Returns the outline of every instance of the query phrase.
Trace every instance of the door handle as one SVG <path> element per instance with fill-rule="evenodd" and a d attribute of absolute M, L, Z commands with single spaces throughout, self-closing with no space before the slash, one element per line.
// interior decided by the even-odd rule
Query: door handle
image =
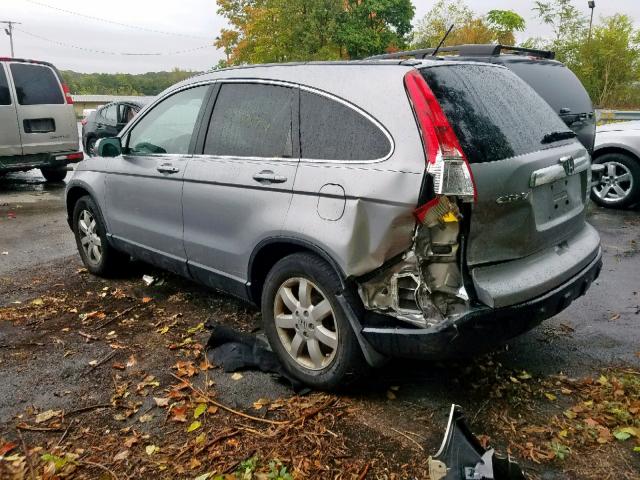
<path fill-rule="evenodd" d="M 268 184 L 273 183 L 283 183 L 287 181 L 287 177 L 280 175 L 276 174 L 270 170 L 264 170 L 253 175 L 253 179 L 260 183 Z"/>
<path fill-rule="evenodd" d="M 170 174 L 176 173 L 180 171 L 180 169 L 170 164 L 163 164 L 159 166 L 158 165 L 157 170 L 158 172 Z"/>

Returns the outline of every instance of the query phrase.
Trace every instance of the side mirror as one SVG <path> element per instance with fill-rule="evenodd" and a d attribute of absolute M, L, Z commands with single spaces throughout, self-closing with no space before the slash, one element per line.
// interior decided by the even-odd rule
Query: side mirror
<path fill-rule="evenodd" d="M 122 151 L 121 140 L 117 137 L 112 138 L 103 138 L 99 139 L 96 148 L 98 156 L 105 157 L 116 157 L 121 155 Z"/>

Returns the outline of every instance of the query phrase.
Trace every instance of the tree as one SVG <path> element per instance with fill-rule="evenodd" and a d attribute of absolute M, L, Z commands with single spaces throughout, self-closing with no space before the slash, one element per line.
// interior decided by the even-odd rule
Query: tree
<path fill-rule="evenodd" d="M 595 26 L 590 42 L 585 38 L 575 57 L 577 61 L 570 66 L 585 86 L 596 106 L 623 106 L 629 103 L 639 104 L 637 82 L 640 77 L 640 30 L 635 30 L 632 20 L 626 15 L 618 14 L 602 19 L 600 25 Z"/>
<path fill-rule="evenodd" d="M 515 43 L 514 31 L 524 31 L 525 25 L 525 20 L 515 12 L 508 10 L 492 10 L 485 16 L 477 16 L 467 5 L 462 2 L 450 0 L 439 0 L 419 23 L 414 34 L 414 48 L 421 48 L 435 47 L 440 42 L 451 25 L 454 27 L 443 45 L 454 45 L 480 43 L 500 43 L 510 45 Z"/>
<path fill-rule="evenodd" d="M 578 60 L 575 57 L 585 36 L 587 25 L 586 19 L 569 0 L 555 0 L 543 1 L 537 0 L 533 9 L 539 16 L 543 22 L 551 27 L 554 33 L 554 38 L 549 42 L 535 42 L 543 47 L 555 51 L 558 59 L 566 63 L 574 63 Z"/>
<path fill-rule="evenodd" d="M 225 50 L 230 64 L 277 62 L 300 60 L 323 60 L 347 57 L 354 58 L 383 52 L 388 49 L 401 48 L 406 45 L 413 15 L 413 7 L 410 0 L 218 0 L 218 13 L 227 18 L 231 28 L 223 30 L 217 39 L 215 45 Z"/>
<path fill-rule="evenodd" d="M 495 10 L 495 9 L 488 12 L 486 19 L 488 24 L 495 33 L 498 43 L 508 45 L 513 45 L 516 43 L 514 33 L 516 31 L 524 31 L 526 25 L 524 20 L 521 16 L 514 12 L 509 10 Z"/>
<path fill-rule="evenodd" d="M 412 28 L 411 21 L 414 15 L 414 8 L 410 0 L 346 0 L 344 10 L 340 15 L 338 21 L 336 35 L 337 42 L 344 47 L 350 58 L 360 58 L 389 51 L 395 51 L 405 47 L 408 42 L 408 35 Z"/>

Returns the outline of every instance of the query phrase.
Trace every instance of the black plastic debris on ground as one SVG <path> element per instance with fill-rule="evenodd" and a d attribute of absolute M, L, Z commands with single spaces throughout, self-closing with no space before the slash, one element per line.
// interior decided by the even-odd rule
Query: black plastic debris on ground
<path fill-rule="evenodd" d="M 287 372 L 275 353 L 270 350 L 267 344 L 254 335 L 241 332 L 225 326 L 216 324 L 210 321 L 205 326 L 211 333 L 207 345 L 207 356 L 211 363 L 221 367 L 226 372 L 234 372 L 244 370 L 257 370 L 275 375 L 289 383 L 295 392 L 299 394 L 304 394 L 310 391 L 306 386 L 294 378 Z"/>
<path fill-rule="evenodd" d="M 461 407 L 452 404 L 447 427 L 441 447 L 435 456 L 429 458 L 429 471 L 431 480 L 522 480 L 526 478 L 520 467 L 508 457 L 507 458 L 497 455 L 493 449 L 485 450 L 466 424 Z"/>

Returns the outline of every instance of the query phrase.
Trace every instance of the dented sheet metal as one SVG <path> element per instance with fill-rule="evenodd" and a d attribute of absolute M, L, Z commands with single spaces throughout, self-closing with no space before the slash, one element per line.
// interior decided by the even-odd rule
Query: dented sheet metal
<path fill-rule="evenodd" d="M 360 284 L 359 292 L 364 304 L 367 309 L 390 315 L 418 326 L 426 327 L 441 323 L 446 319 L 457 318 L 469 310 L 468 297 L 463 285 L 458 259 L 458 251 L 460 247 L 460 222 L 462 216 L 456 203 L 443 195 L 426 204 L 424 210 L 416 215 L 419 221 L 416 225 L 411 249 L 404 254 L 399 262 L 380 272 L 371 279 Z"/>

